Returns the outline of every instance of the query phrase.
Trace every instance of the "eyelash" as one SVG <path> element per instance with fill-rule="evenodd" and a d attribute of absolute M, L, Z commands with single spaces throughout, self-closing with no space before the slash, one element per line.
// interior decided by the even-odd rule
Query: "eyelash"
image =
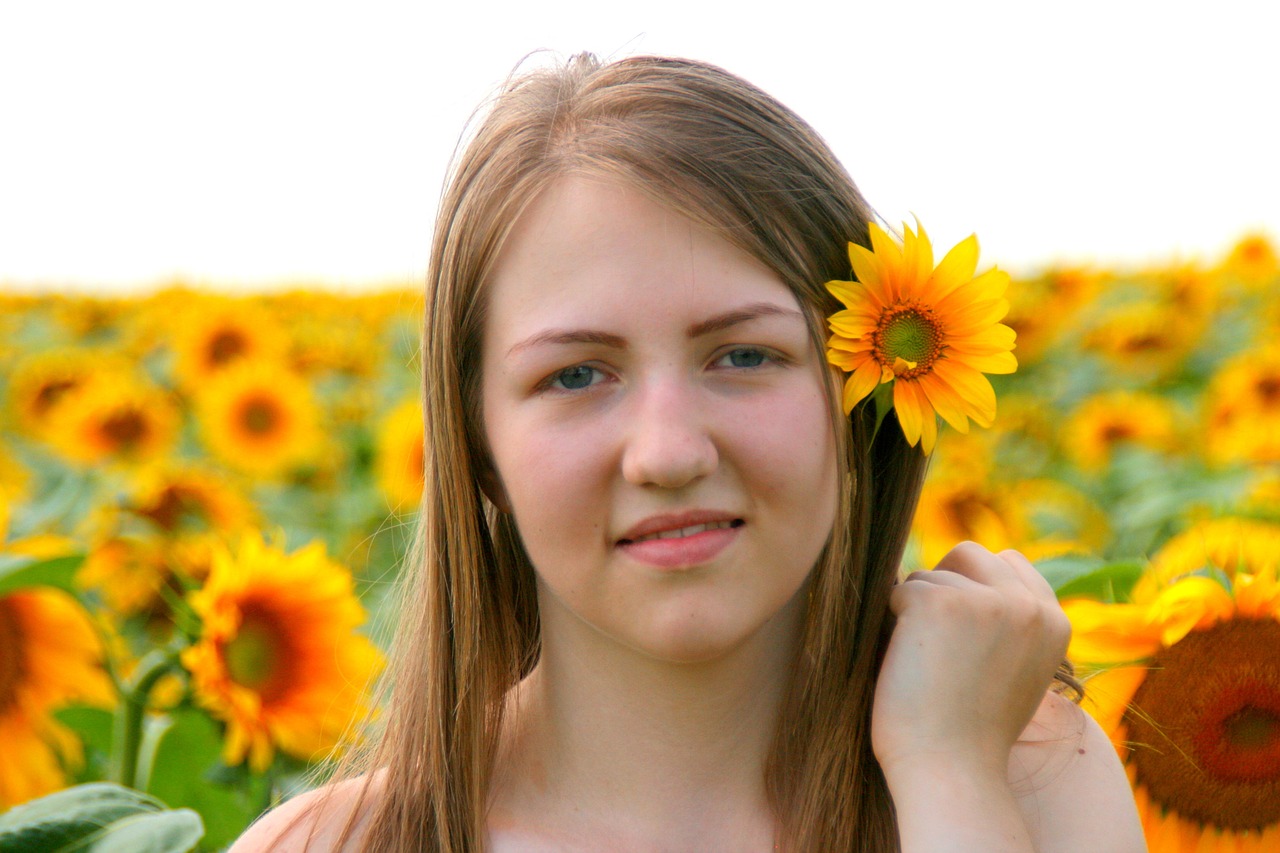
<path fill-rule="evenodd" d="M 721 354 L 712 362 L 715 364 L 730 358 L 735 354 L 744 353 L 759 354 L 762 359 L 759 364 L 744 366 L 728 365 L 727 369 L 735 371 L 752 371 L 773 364 L 786 364 L 787 359 L 763 347 L 739 346 Z M 605 375 L 603 371 L 588 364 L 576 364 L 558 371 L 550 375 L 539 384 L 536 391 L 564 394 L 574 394 L 586 391 L 601 382 L 591 381 L 588 385 L 577 388 L 557 387 L 555 383 L 559 381 L 568 373 L 585 368 L 601 376 Z"/>

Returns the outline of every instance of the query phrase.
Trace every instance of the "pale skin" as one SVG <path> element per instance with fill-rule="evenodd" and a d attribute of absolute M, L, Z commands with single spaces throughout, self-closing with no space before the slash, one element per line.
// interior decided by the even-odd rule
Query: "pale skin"
<path fill-rule="evenodd" d="M 488 815 L 491 851 L 591 851 L 774 850 L 777 828 L 767 802 L 763 770 L 804 614 L 810 572 L 835 521 L 835 443 L 829 413 L 829 369 L 809 339 L 799 304 L 777 276 L 729 243 L 633 190 L 601 180 L 569 176 L 553 183 L 520 218 L 490 281 L 483 361 L 484 422 L 499 481 L 487 485 L 498 504 L 514 514 L 537 573 L 544 648 L 537 670 L 513 692 Z M 1070 629 L 1048 585 L 1020 554 L 963 542 L 931 572 L 913 574 L 895 589 L 890 606 L 898 620 L 875 694 L 872 743 L 893 794 L 905 851 L 1133 851 L 1145 849 L 1125 775 L 1107 738 L 1082 711 L 1047 691 Z M 332 849 L 359 783 L 345 783 L 320 816 L 311 850 Z M 260 821 L 233 850 L 264 849 L 315 793 L 297 798 Z M 271 849 L 301 849 L 308 820 Z"/>

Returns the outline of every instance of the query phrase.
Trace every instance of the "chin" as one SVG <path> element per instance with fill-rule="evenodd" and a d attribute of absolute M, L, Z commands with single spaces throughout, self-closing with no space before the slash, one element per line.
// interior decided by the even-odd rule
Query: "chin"
<path fill-rule="evenodd" d="M 729 659 L 737 652 L 742 651 L 760 641 L 770 644 L 778 641 L 777 630 L 783 627 L 776 617 L 758 622 L 730 618 L 729 614 L 717 614 L 685 611 L 675 618 L 653 625 L 651 631 L 646 632 L 642 642 L 632 647 L 655 660 L 673 664 L 690 665 L 712 664 Z"/>

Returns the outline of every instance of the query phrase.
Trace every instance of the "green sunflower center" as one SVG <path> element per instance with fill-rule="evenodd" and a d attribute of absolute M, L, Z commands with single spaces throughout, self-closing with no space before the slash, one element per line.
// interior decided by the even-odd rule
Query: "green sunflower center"
<path fill-rule="evenodd" d="M 241 413 L 241 423 L 248 432 L 255 436 L 269 435 L 275 432 L 281 419 L 279 410 L 273 401 L 262 398 L 255 398 L 246 402 Z"/>
<path fill-rule="evenodd" d="M 1153 801 L 1186 818 L 1227 831 L 1259 830 L 1280 823 L 1280 621 L 1269 619 L 1233 619 L 1193 633 L 1157 654 L 1124 719 L 1135 750 L 1129 760 L 1135 767 L 1137 782 L 1145 787 Z"/>
<path fill-rule="evenodd" d="M 234 637 L 223 646 L 223 656 L 228 674 L 233 681 L 242 686 L 266 695 L 273 695 L 280 689 L 283 675 L 289 663 L 288 649 L 276 620 L 270 614 L 246 608 L 239 629 Z"/>
<path fill-rule="evenodd" d="M 0 597 L 0 714 L 4 713 L 16 700 L 17 689 L 23 678 L 24 664 L 22 653 L 24 637 L 12 602 Z"/>
<path fill-rule="evenodd" d="M 875 356 L 880 363 L 893 369 L 896 375 L 905 378 L 913 378 L 929 371 L 941 350 L 944 338 L 943 330 L 932 308 L 919 302 L 911 301 L 894 306 L 882 315 L 876 327 L 870 334 Z"/>

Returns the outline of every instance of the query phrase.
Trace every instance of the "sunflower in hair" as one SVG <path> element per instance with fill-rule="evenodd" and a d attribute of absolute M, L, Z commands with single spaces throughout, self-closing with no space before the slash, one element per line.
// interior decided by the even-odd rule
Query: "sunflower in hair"
<path fill-rule="evenodd" d="M 1016 371 L 1013 329 L 999 323 L 1010 307 L 1004 296 L 1010 277 L 996 268 L 975 276 L 979 249 L 975 235 L 954 246 L 935 268 L 931 243 L 922 227 L 916 232 L 904 224 L 901 246 L 876 224 L 870 223 L 871 250 L 850 242 L 848 252 L 856 281 L 831 281 L 826 287 L 847 307 L 829 317 L 828 361 L 850 374 L 843 388 L 843 406 L 846 413 L 881 386 L 891 386 L 893 406 L 908 442 L 930 454 L 937 439 L 937 414 L 962 433 L 968 431 L 968 420 L 990 427 L 996 412 L 996 396 L 984 373 L 1005 374 Z"/>

